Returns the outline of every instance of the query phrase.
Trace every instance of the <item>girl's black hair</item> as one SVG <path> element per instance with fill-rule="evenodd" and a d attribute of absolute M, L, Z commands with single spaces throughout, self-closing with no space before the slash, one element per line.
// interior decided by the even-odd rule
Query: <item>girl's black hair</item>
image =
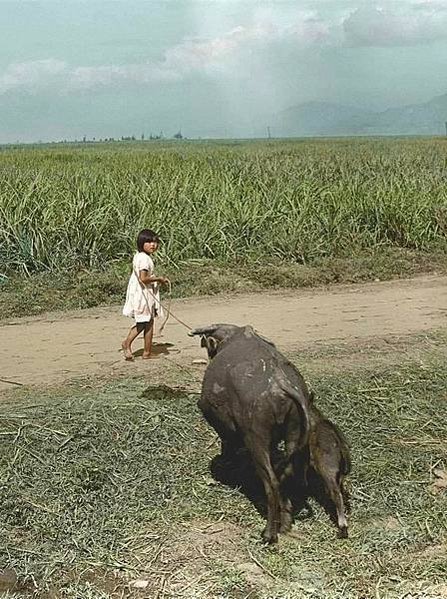
<path fill-rule="evenodd" d="M 143 252 L 144 244 L 147 242 L 155 242 L 159 243 L 160 239 L 157 233 L 149 229 L 144 229 L 138 234 L 137 241 L 137 247 L 139 252 Z"/>

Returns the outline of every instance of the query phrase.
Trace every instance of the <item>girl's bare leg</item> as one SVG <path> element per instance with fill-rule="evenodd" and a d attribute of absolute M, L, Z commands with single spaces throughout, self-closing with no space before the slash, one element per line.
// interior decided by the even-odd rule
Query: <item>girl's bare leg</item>
<path fill-rule="evenodd" d="M 128 360 L 133 360 L 133 355 L 131 347 L 132 343 L 136 338 L 145 328 L 146 323 L 136 323 L 130 330 L 127 337 L 122 343 L 122 347 L 125 359 Z"/>
<path fill-rule="evenodd" d="M 152 347 L 152 343 L 154 328 L 154 322 L 152 318 L 151 322 L 145 323 L 146 326 L 144 330 L 144 349 L 142 357 L 146 359 L 150 358 Z"/>

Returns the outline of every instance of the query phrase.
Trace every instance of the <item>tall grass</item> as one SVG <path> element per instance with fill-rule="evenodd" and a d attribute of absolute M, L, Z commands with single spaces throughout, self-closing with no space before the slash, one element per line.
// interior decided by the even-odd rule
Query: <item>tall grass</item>
<path fill-rule="evenodd" d="M 324 256 L 344 256 L 381 245 L 423 250 L 445 248 L 447 232 L 447 141 L 434 140 L 349 140 L 226 144 L 190 143 L 38 148 L 7 150 L 0 153 L 0 272 L 28 272 L 69 268 L 103 267 L 111 261 L 133 253 L 136 233 L 143 227 L 151 227 L 162 233 L 164 255 L 175 264 L 191 259 L 208 258 L 229 262 L 239 258 L 254 260 L 273 257 L 289 261 L 309 263 Z"/>

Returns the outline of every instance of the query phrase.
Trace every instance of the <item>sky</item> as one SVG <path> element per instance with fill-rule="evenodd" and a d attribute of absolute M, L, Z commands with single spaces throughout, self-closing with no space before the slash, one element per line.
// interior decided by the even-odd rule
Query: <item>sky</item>
<path fill-rule="evenodd" d="M 395 106 L 423 102 L 447 92 L 447 0 L 307 0 L 0 0 L 0 143 L 24 141 L 115 137 L 163 132 L 168 137 L 181 130 L 184 135 L 209 137 L 256 135 L 267 126 L 272 115 L 304 102 L 323 101 L 380 110 Z"/>

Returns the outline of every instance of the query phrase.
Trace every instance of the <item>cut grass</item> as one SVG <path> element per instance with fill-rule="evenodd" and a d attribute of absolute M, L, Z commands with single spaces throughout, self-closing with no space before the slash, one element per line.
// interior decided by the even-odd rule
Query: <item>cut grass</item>
<path fill-rule="evenodd" d="M 178 268 L 165 267 L 161 261 L 157 265 L 157 272 L 168 276 L 173 280 L 173 297 L 183 297 L 224 293 L 240 293 L 271 289 L 309 287 L 337 283 L 351 283 L 413 276 L 424 273 L 447 274 L 447 255 L 442 252 L 425 253 L 395 248 L 383 248 L 344 258 L 322 258 L 309 265 L 288 263 L 277 260 L 253 261 L 242 260 L 227 264 L 206 260 L 192 260 L 183 264 Z M 36 274 L 30 277 L 14 275 L 0 279 L 0 319 L 36 315 L 48 311 L 90 308 L 124 302 L 129 270 L 129 262 L 115 262 L 107 271 L 88 271 Z"/>
<path fill-rule="evenodd" d="M 370 597 L 391 598 L 424 591 L 427 597 L 435 597 L 446 577 L 447 495 L 431 493 L 435 469 L 447 467 L 447 382 L 444 362 L 431 351 L 423 365 L 418 361 L 382 371 L 308 377 L 323 410 L 341 426 L 351 444 L 354 467 L 350 480 L 352 509 L 349 541 L 337 540 L 335 528 L 324 511 L 313 502 L 314 516 L 295 523 L 293 535 L 282 536 L 278 548 L 265 548 L 258 542 L 264 521 L 246 497 L 236 490 L 214 482 L 209 473 L 210 461 L 219 448 L 214 435 L 197 412 L 195 394 L 163 388 L 148 388 L 144 380 L 122 380 L 94 386 L 75 384 L 59 390 L 12 392 L 2 403 L 0 439 L 0 563 L 17 571 L 19 582 L 15 597 L 30 597 L 36 587 L 38 596 L 103 599 L 114 596 L 163 597 L 348 598 Z M 138 591 L 129 585 L 132 580 L 148 581 L 146 590 Z"/>

